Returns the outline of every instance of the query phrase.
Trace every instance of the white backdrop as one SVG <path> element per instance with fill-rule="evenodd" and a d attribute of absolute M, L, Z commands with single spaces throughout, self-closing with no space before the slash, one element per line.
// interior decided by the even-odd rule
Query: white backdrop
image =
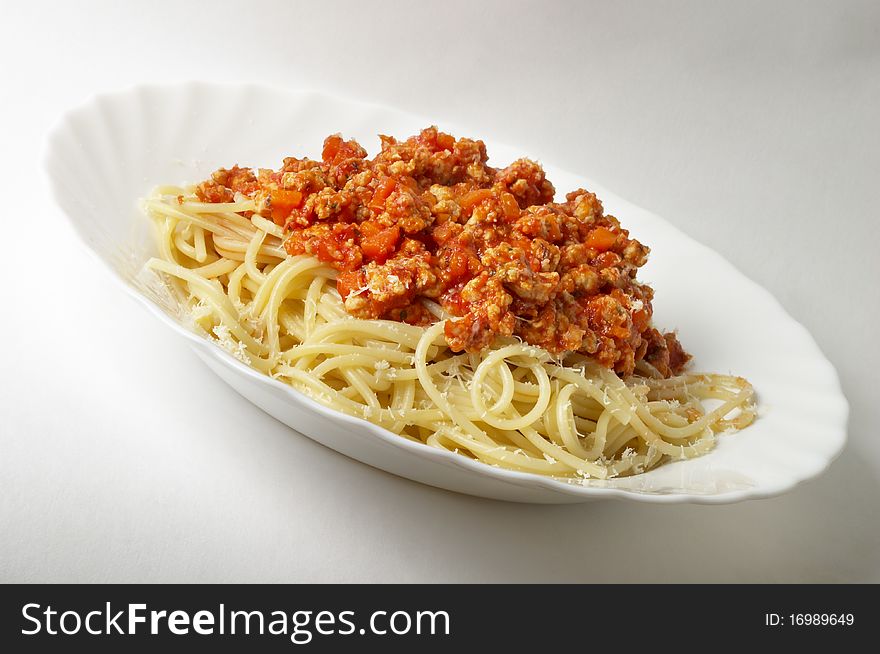
<path fill-rule="evenodd" d="M 880 215 L 880 5 L 869 2 L 487 2 L 153 2 L 4 3 L 0 34 L 0 185 L 5 206 L 3 235 L 0 406 L 0 581 L 880 581 L 880 458 L 877 345 Z M 807 326 L 839 371 L 852 408 L 849 445 L 824 476 L 776 499 L 722 507 L 638 505 L 614 502 L 558 507 L 516 505 L 464 497 L 401 480 L 344 458 L 292 432 L 243 400 L 199 364 L 185 344 L 129 301 L 79 247 L 49 199 L 40 160 L 46 131 L 63 111 L 94 93 L 144 81 L 246 80 L 321 89 L 468 126 L 473 134 L 512 144 L 568 170 L 581 172 L 662 216 L 716 250 L 776 295 L 791 314 Z"/>

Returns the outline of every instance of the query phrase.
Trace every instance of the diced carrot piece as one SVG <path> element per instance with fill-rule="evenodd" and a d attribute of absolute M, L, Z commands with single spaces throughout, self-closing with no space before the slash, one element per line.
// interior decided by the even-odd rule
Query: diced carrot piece
<path fill-rule="evenodd" d="M 632 318 L 633 326 L 640 332 L 644 330 L 649 324 L 650 316 L 647 311 L 643 309 L 632 312 Z"/>
<path fill-rule="evenodd" d="M 611 248 L 615 243 L 617 239 L 617 234 L 604 227 L 597 227 L 590 232 L 585 242 L 587 246 L 596 250 L 603 252 Z"/>
<path fill-rule="evenodd" d="M 384 209 L 386 200 L 396 187 L 397 183 L 395 179 L 391 177 L 385 177 L 380 183 L 374 193 L 370 203 L 370 207 L 373 211 L 380 212 Z"/>
<path fill-rule="evenodd" d="M 451 280 L 455 280 L 467 274 L 469 258 L 467 252 L 461 249 L 455 249 L 450 257 L 449 268 L 449 272 Z"/>
<path fill-rule="evenodd" d="M 315 250 L 315 254 L 319 260 L 326 262 L 334 262 L 342 259 L 342 257 L 337 244 L 331 237 L 327 237 L 312 243 Z"/>
<path fill-rule="evenodd" d="M 503 210 L 507 218 L 511 220 L 517 218 L 520 214 L 520 208 L 514 196 L 510 193 L 505 192 L 501 196 L 501 202 Z"/>
<path fill-rule="evenodd" d="M 493 191 L 490 189 L 476 189 L 465 194 L 456 201 L 463 210 L 470 209 L 479 203 L 493 196 Z"/>
<path fill-rule="evenodd" d="M 362 238 L 371 237 L 383 229 L 380 224 L 370 220 L 362 222 L 358 225 L 358 229 L 360 232 Z"/>
<path fill-rule="evenodd" d="M 327 137 L 324 142 L 322 153 L 322 157 L 323 161 L 328 163 L 332 161 L 339 151 L 343 143 L 343 139 L 338 133 Z"/>
<path fill-rule="evenodd" d="M 371 259 L 384 261 L 395 249 L 400 237 L 400 230 L 398 226 L 394 226 L 380 231 L 373 235 L 366 238 L 361 241 L 361 248 L 365 256 Z"/>
<path fill-rule="evenodd" d="M 440 132 L 437 136 L 437 143 L 440 148 L 451 151 L 454 148 L 455 140 L 453 136 Z"/>
<path fill-rule="evenodd" d="M 359 288 L 360 284 L 360 271 L 352 271 L 340 272 L 337 277 L 337 289 L 343 299 L 347 298 L 351 293 Z"/>
<path fill-rule="evenodd" d="M 304 195 L 300 192 L 295 190 L 276 189 L 270 192 L 270 197 L 271 217 L 276 224 L 283 225 L 294 209 L 300 206 Z"/>

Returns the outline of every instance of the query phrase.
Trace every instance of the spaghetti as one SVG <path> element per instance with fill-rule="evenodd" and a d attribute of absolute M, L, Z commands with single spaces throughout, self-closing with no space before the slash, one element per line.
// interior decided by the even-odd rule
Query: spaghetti
<path fill-rule="evenodd" d="M 715 374 L 682 374 L 666 378 L 644 358 L 635 362 L 634 374 L 622 377 L 582 352 L 555 352 L 527 343 L 515 334 L 499 336 L 479 351 L 457 351 L 449 346 L 446 324 L 458 321 L 438 303 L 423 297 L 417 301 L 431 319 L 416 325 L 389 319 L 352 317 L 337 289 L 338 270 L 310 254 L 288 254 L 285 228 L 260 214 L 255 199 L 239 192 L 224 201 L 202 201 L 194 187 L 159 186 L 143 205 L 157 228 L 159 256 L 149 260 L 146 267 L 160 274 L 195 327 L 242 362 L 289 385 L 327 407 L 370 421 L 408 439 L 455 452 L 494 466 L 576 480 L 603 479 L 644 472 L 667 460 L 696 457 L 711 450 L 719 433 L 746 427 L 755 418 L 754 391 L 741 377 Z"/>

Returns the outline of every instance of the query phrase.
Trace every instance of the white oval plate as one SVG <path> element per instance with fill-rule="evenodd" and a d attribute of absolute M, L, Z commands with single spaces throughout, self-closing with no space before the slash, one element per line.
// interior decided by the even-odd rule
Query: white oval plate
<path fill-rule="evenodd" d="M 743 276 L 721 257 L 658 217 L 623 200 L 593 182 L 544 164 L 560 195 L 581 186 L 596 192 L 608 210 L 652 250 L 651 260 L 639 275 L 655 287 L 655 321 L 664 328 L 677 328 L 684 346 L 694 354 L 694 370 L 734 372 L 749 378 L 759 393 L 760 417 L 748 430 L 721 438 L 716 449 L 702 458 L 667 464 L 640 476 L 605 481 L 591 480 L 584 485 L 490 467 L 455 454 L 408 441 L 367 422 L 332 411 L 279 382 L 250 369 L 213 344 L 189 330 L 160 296 L 150 293 L 138 279 L 142 264 L 154 251 L 147 221 L 136 204 L 155 184 L 199 181 L 219 166 L 237 164 L 277 168 L 285 155 L 320 152 L 323 137 L 339 131 L 358 140 L 372 153 L 378 148 L 377 133 L 407 136 L 441 118 L 423 119 L 391 109 L 310 92 L 281 90 L 262 86 L 191 83 L 179 85 L 141 86 L 95 98 L 64 116 L 49 138 L 46 164 L 55 196 L 82 241 L 124 287 L 166 325 L 185 338 L 208 366 L 242 395 L 279 420 L 324 445 L 367 464 L 416 481 L 467 494 L 521 502 L 562 503 L 612 498 L 663 503 L 724 503 L 776 495 L 823 471 L 843 447 L 848 409 L 835 372 L 804 327 L 790 317 L 769 293 Z M 520 156 L 540 157 L 541 152 L 526 152 L 489 142 L 490 162 L 498 167 Z M 457 135 L 480 136 L 441 122 L 440 127 Z"/>

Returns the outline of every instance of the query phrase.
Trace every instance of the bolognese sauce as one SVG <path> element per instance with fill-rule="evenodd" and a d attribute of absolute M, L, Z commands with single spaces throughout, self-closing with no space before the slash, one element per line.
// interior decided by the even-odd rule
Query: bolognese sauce
<path fill-rule="evenodd" d="M 280 170 L 220 169 L 197 187 L 197 195 L 204 202 L 231 202 L 238 194 L 254 199 L 257 212 L 285 228 L 285 250 L 292 255 L 309 253 L 338 270 L 337 287 L 348 313 L 362 319 L 384 318 L 423 326 L 436 320 L 423 301 L 432 300 L 455 318 L 446 322 L 445 335 L 453 351 L 478 352 L 500 336 L 515 336 L 555 354 L 577 351 L 624 376 L 632 374 L 637 361 L 645 360 L 666 377 L 679 373 L 689 359 L 673 333 L 662 334 L 651 325 L 653 289 L 635 279 L 637 270 L 645 263 L 650 249 L 633 239 L 593 193 L 580 188 L 567 194 L 564 202 L 554 202 L 555 190 L 539 163 L 522 158 L 503 168 L 491 168 L 483 141 L 454 137 L 430 127 L 403 141 L 380 135 L 381 150 L 372 160 L 358 143 L 334 134 L 325 139 L 321 159 L 286 157 Z"/>

